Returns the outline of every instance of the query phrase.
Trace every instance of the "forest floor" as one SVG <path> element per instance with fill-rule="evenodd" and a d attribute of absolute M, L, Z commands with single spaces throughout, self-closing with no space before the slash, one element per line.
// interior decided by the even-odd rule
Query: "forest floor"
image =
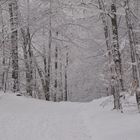
<path fill-rule="evenodd" d="M 128 97 L 124 104 L 123 103 L 124 109 L 124 113 L 117 112 L 112 110 L 112 101 L 111 97 L 104 98 L 88 103 L 74 103 L 66 102 L 68 103 L 63 102 L 57 103 L 49 102 L 18 96 L 11 94 L 4 94 L 0 93 L 0 140 L 140 140 L 140 115 L 137 110 L 134 97 Z"/>

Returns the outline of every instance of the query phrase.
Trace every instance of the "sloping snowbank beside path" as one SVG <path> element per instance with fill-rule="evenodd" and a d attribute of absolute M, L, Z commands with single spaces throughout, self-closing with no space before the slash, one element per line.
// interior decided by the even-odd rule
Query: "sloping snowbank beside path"
<path fill-rule="evenodd" d="M 134 97 L 129 98 L 123 103 L 124 109 L 124 114 L 112 110 L 112 101 L 111 97 L 104 98 L 88 103 L 74 103 L 66 102 L 68 103 L 63 102 L 59 103 L 48 102 L 24 97 L 19 97 L 12 94 L 4 94 L 0 93 L 0 140 L 140 140 L 140 115 L 137 111 L 137 107 L 136 106 Z"/>

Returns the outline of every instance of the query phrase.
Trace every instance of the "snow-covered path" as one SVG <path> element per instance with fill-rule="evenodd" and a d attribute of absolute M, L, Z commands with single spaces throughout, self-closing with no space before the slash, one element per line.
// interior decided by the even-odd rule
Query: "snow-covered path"
<path fill-rule="evenodd" d="M 33 99 L 28 99 L 25 97 L 19 97 L 12 95 L 1 95 L 0 98 L 0 140 L 119 140 L 139 140 L 140 136 L 139 131 L 140 133 L 140 128 L 137 124 L 140 122 L 140 118 L 139 114 L 135 113 L 131 114 L 125 114 L 125 115 L 115 112 L 110 111 L 110 108 L 103 108 L 99 105 L 102 103 L 102 99 L 87 104 L 81 103 L 56 103 L 41 101 Z"/>
<path fill-rule="evenodd" d="M 31 99 L 27 99 L 23 97 L 18 97 L 10 95 L 6 96 L 1 96 L 0 103 L 0 139 L 3 140 L 91 140 L 90 136 L 83 126 L 83 125 L 80 119 L 80 111 L 83 107 L 79 104 L 78 104 L 72 103 L 74 104 L 57 103 L 53 104 L 54 103 L 47 103 L 43 101 L 40 101 Z"/>

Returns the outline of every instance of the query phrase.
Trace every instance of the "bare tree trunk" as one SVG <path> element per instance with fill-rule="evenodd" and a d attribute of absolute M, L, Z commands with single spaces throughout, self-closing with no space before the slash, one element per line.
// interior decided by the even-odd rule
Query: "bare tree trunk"
<path fill-rule="evenodd" d="M 27 0 L 27 11 L 28 9 L 27 21 L 28 25 L 27 26 L 27 45 L 28 47 L 27 52 L 28 56 L 27 54 L 28 58 L 28 61 L 27 59 L 28 63 L 28 70 L 26 71 L 26 75 L 27 85 L 26 83 L 27 87 L 27 94 L 28 92 L 31 97 L 33 93 L 33 63 L 32 65 L 33 61 L 32 63 L 33 59 L 32 61 L 33 57 L 33 53 L 31 45 L 31 41 L 30 28 L 30 0 Z"/>
<path fill-rule="evenodd" d="M 58 74 L 58 47 L 56 45 L 55 50 L 55 81 L 54 85 L 55 91 L 53 97 L 54 95 L 53 99 L 54 97 L 54 101 L 57 101 L 57 96 L 58 92 L 57 94 L 58 90 L 57 92 L 58 88 L 58 76 L 57 78 Z"/>
<path fill-rule="evenodd" d="M 62 63 L 62 59 L 61 56 L 62 58 L 61 53 L 61 47 L 59 50 L 59 57 L 60 57 L 59 61 L 60 65 L 59 63 L 60 67 L 59 69 L 60 71 L 59 72 L 60 76 L 59 83 L 60 95 L 60 99 L 58 100 L 62 101 L 63 99 L 63 73 L 62 75 L 63 71 Z"/>
<path fill-rule="evenodd" d="M 33 55 L 33 53 L 31 48 L 31 44 L 30 31 L 29 26 L 27 29 L 28 46 L 28 51 L 27 49 L 28 57 L 28 61 L 27 59 L 28 63 L 28 70 L 26 72 L 27 88 L 27 94 L 28 92 L 30 96 L 32 96 L 33 88 L 32 84 L 33 86 L 33 63 L 32 65 L 33 61 L 32 63 Z"/>
<path fill-rule="evenodd" d="M 112 36 L 113 40 L 112 45 L 112 55 L 114 63 L 115 72 L 114 77 L 114 87 L 115 85 L 114 90 L 114 109 L 121 109 L 120 97 L 120 93 L 123 89 L 124 90 L 123 82 L 122 73 L 121 55 L 120 54 L 119 48 L 118 33 L 117 19 L 116 12 L 116 6 L 114 1 L 111 5 L 111 12 L 112 16 L 111 14 L 112 30 Z"/>
<path fill-rule="evenodd" d="M 136 3 L 137 7 L 136 10 L 136 14 L 138 18 L 138 21 L 136 27 L 137 27 L 136 30 L 137 34 L 136 35 L 136 41 L 137 39 L 136 44 L 138 47 L 140 44 L 140 0 L 137 0 L 137 5 Z M 140 91 L 138 87 L 136 94 L 136 98 L 138 106 L 139 111 L 140 113 Z M 137 52 L 136 52 L 139 58 L 138 62 L 139 66 L 138 64 L 139 72 L 139 76 L 140 74 L 140 54 Z M 139 77 L 139 87 L 140 85 L 140 75 Z"/>
<path fill-rule="evenodd" d="M 47 86 L 49 86 L 48 79 L 48 73 L 47 66 L 47 62 L 46 49 L 45 42 L 43 42 L 43 56 L 44 70 L 44 84 L 46 85 L 42 85 L 43 87 L 44 95 L 47 95 L 48 93 L 48 91 L 47 91 L 49 87 Z M 45 35 L 45 28 L 43 25 L 43 38 Z"/>
<path fill-rule="evenodd" d="M 49 101 L 50 95 L 50 84 L 51 70 L 51 46 L 52 38 L 51 40 L 52 36 L 51 38 L 52 34 L 51 29 L 49 32 L 49 46 L 48 59 L 48 74 L 47 78 L 48 76 L 48 81 L 47 94 L 45 96 L 47 101 L 48 99 Z"/>
<path fill-rule="evenodd" d="M 49 15 L 50 13 L 49 24 L 49 43 L 48 47 L 49 45 L 48 59 L 48 77 L 47 75 L 48 80 L 47 93 L 46 95 L 45 93 L 45 96 L 46 100 L 50 100 L 50 91 L 51 81 L 50 83 L 51 77 L 51 54 L 52 40 L 52 28 L 51 30 L 52 26 L 52 18 L 51 20 L 52 16 L 52 12 L 51 14 L 52 10 L 52 0 L 50 0 L 50 11 Z"/>
<path fill-rule="evenodd" d="M 133 83 L 135 83 L 135 89 L 136 95 L 136 99 L 139 111 L 140 111 L 140 91 L 138 89 L 140 85 L 140 81 L 139 68 L 139 59 L 137 53 L 136 47 L 136 43 L 135 34 L 133 30 L 134 28 L 132 24 L 132 19 L 130 10 L 129 5 L 129 0 L 126 0 L 126 6 L 125 10 L 126 14 L 126 21 L 128 30 L 130 45 L 131 57 L 132 65 L 132 69 Z"/>
<path fill-rule="evenodd" d="M 29 96 L 32 96 L 33 92 L 33 63 L 32 65 L 33 61 L 33 53 L 31 45 L 31 41 L 30 28 L 30 5 L 29 0 L 27 0 L 27 8 L 28 6 L 27 11 L 28 11 L 27 20 L 27 27 L 23 28 L 25 29 L 21 28 L 21 30 L 23 41 L 23 47 L 22 45 L 23 49 L 24 59 L 26 71 L 26 91 Z"/>
<path fill-rule="evenodd" d="M 65 70 L 65 90 L 64 97 L 64 101 L 67 101 L 68 99 L 68 78 L 67 73 L 68 67 L 69 59 L 68 46 L 66 46 L 66 57 Z"/>
<path fill-rule="evenodd" d="M 5 93 L 6 90 L 6 72 L 5 68 L 6 64 L 5 51 L 5 42 L 4 31 L 4 27 L 3 14 L 1 6 L 0 7 L 0 16 L 2 28 L 2 54 L 3 54 L 2 58 L 3 56 L 2 60 L 3 68 L 2 81 L 2 88 Z"/>
<path fill-rule="evenodd" d="M 109 64 L 109 68 L 110 80 L 109 78 L 110 82 L 109 80 L 110 86 L 110 91 L 109 95 L 114 95 L 114 89 L 113 91 L 114 87 L 114 86 L 111 81 L 112 81 L 113 75 L 113 68 L 111 64 L 112 60 L 111 47 L 111 42 L 110 41 L 111 37 L 110 39 L 110 34 L 108 22 L 108 15 L 106 13 L 105 6 L 103 0 L 98 0 L 100 10 L 102 11 L 101 16 L 104 28 L 104 33 L 106 45 L 107 47 L 109 63 L 108 66 Z"/>
<path fill-rule="evenodd" d="M 32 90 L 33 86 L 32 88 L 33 80 L 33 72 L 32 59 L 33 55 L 31 47 L 30 33 L 29 33 L 28 29 L 21 29 L 23 40 L 23 44 L 22 48 L 23 48 L 24 59 L 26 71 L 26 92 L 31 96 L 32 96 L 32 92 L 33 88 Z"/>
<path fill-rule="evenodd" d="M 11 32 L 11 44 L 12 50 L 11 48 L 12 52 L 11 52 L 12 54 L 12 66 L 13 70 L 12 70 L 13 86 L 13 91 L 15 92 L 19 91 L 19 72 L 18 57 L 18 7 L 17 0 L 11 0 L 9 4 L 10 21 L 10 22 L 12 34 Z"/>
<path fill-rule="evenodd" d="M 8 62 L 8 66 L 6 70 L 5 77 L 5 81 L 4 92 L 6 92 L 7 88 L 8 75 L 10 67 L 11 62 L 11 58 L 9 58 Z"/>

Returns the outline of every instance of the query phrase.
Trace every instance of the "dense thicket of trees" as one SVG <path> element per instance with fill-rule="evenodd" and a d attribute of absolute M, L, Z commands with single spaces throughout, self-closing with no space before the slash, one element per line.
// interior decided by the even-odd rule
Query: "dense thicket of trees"
<path fill-rule="evenodd" d="M 140 38 L 140 21 L 139 17 L 140 13 L 140 4 L 139 0 L 129 1 L 131 0 L 85 0 L 72 0 L 68 1 L 60 0 L 56 1 L 52 0 L 2 0 L 0 3 L 0 42 L 1 62 L 0 66 L 1 90 L 6 91 L 11 90 L 14 92 L 20 92 L 23 94 L 37 98 L 55 101 L 63 101 L 72 100 L 74 89 L 78 88 L 84 91 L 87 98 L 89 92 L 93 92 L 92 87 L 102 89 L 103 95 L 113 95 L 114 99 L 114 109 L 122 109 L 120 98 L 124 95 L 124 91 L 131 92 L 131 94 L 136 94 L 136 100 L 140 112 L 140 92 L 139 88 L 140 82 L 140 54 L 139 50 Z M 96 78 L 102 75 L 100 83 L 92 83 L 91 79 L 94 79 L 91 75 Z M 92 61 L 96 61 L 96 65 L 91 67 Z M 72 74 L 76 66 L 76 70 L 75 74 Z M 85 76 L 89 74 L 89 78 Z M 100 72 L 96 73 L 99 70 Z"/>

